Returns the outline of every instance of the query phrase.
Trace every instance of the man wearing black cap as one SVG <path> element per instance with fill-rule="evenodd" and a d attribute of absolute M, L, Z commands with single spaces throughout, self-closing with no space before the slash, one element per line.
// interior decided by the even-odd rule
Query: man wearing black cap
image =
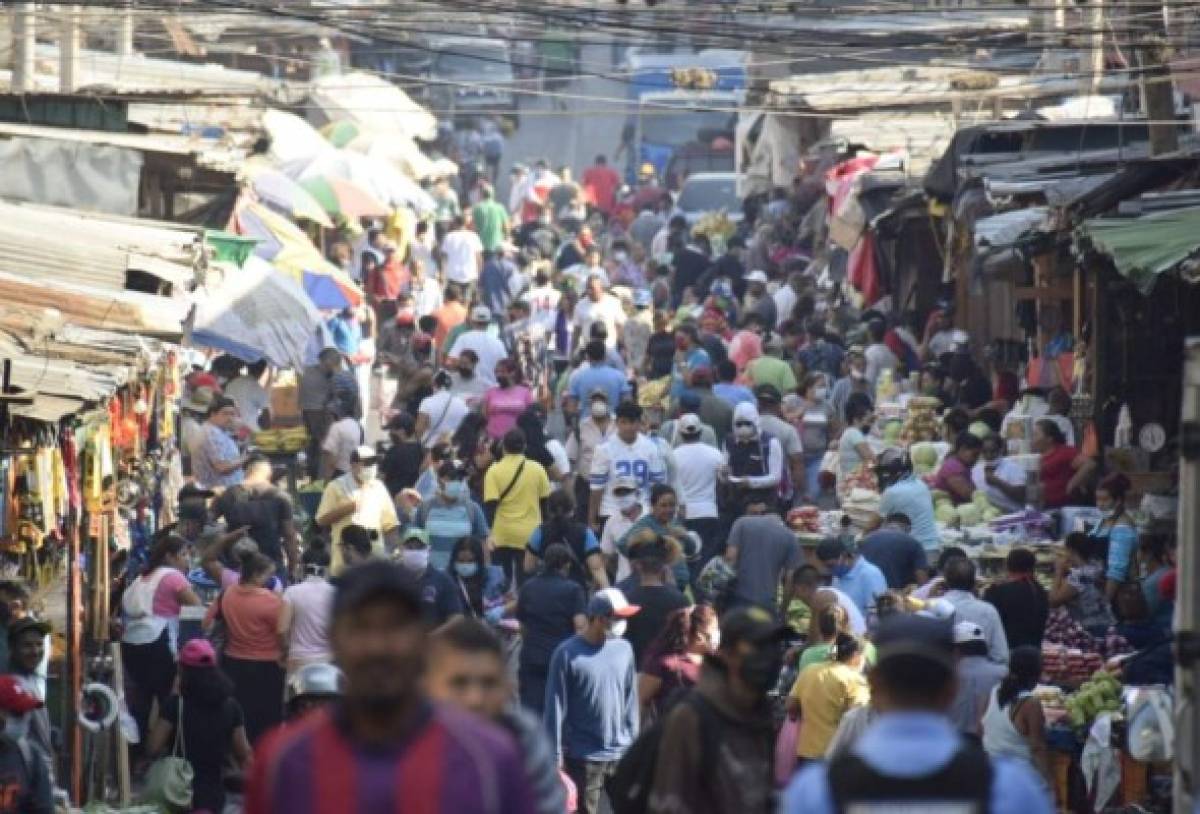
<path fill-rule="evenodd" d="M 535 810 L 528 780 L 513 738 L 493 725 L 449 708 L 431 705 L 419 687 L 428 642 L 417 583 L 397 565 L 382 561 L 371 561 L 348 570 L 340 580 L 332 604 L 330 635 L 331 650 L 346 679 L 343 698 L 314 712 L 298 725 L 277 730 L 260 741 L 247 785 L 246 814 L 393 811 L 421 810 L 437 814 L 456 812 L 489 812 L 493 814 L 521 814 Z"/>
<path fill-rule="evenodd" d="M 691 814 L 766 814 L 774 811 L 773 748 L 774 732 L 767 694 L 778 678 L 782 663 L 780 643 L 789 633 L 770 613 L 759 608 L 744 608 L 730 612 L 722 619 L 720 644 L 716 654 L 705 658 L 696 690 L 669 712 L 665 720 L 650 798 L 650 810 L 657 812 L 687 812 Z"/>
<path fill-rule="evenodd" d="M 858 810 L 938 810 L 1005 814 L 1049 814 L 1054 810 L 1044 785 L 1029 765 L 1004 758 L 991 759 L 977 746 L 964 741 L 945 715 L 956 697 L 956 685 L 952 627 L 948 622 L 915 616 L 894 616 L 883 623 L 876 634 L 877 664 L 869 674 L 873 706 L 880 714 L 855 743 L 827 764 L 808 765 L 788 786 L 780 811 L 784 814 L 822 814 L 826 812 Z"/>
<path fill-rule="evenodd" d="M 797 486 L 806 484 L 806 477 L 803 445 L 796 427 L 782 418 L 782 394 L 774 384 L 761 384 L 754 388 L 758 409 L 761 429 L 779 440 L 787 465 L 787 473 L 790 477 L 789 487 L 783 495 L 785 509 L 790 507 L 789 501 L 798 493 Z"/>

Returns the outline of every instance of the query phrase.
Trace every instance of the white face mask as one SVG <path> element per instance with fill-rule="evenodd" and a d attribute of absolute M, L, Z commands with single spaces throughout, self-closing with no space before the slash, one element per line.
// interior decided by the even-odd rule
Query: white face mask
<path fill-rule="evenodd" d="M 828 387 L 818 387 L 814 389 L 814 399 L 818 401 L 824 401 L 828 396 Z"/>
<path fill-rule="evenodd" d="M 709 640 L 710 646 L 714 651 L 720 648 L 721 633 L 719 627 L 717 627 L 710 631 L 708 638 Z"/>
<path fill-rule="evenodd" d="M 608 406 L 606 402 L 596 400 L 592 402 L 590 408 L 591 416 L 596 419 L 602 419 L 608 417 Z"/>
<path fill-rule="evenodd" d="M 356 480 L 361 484 L 365 484 L 375 479 L 378 471 L 377 466 L 373 465 L 369 466 L 363 467 L 356 476 Z"/>
<path fill-rule="evenodd" d="M 430 553 L 429 549 L 406 549 L 402 551 L 401 560 L 403 566 L 407 569 L 414 572 L 423 572 L 428 566 Z"/>
<path fill-rule="evenodd" d="M 619 510 L 623 511 L 627 511 L 633 507 L 637 501 L 637 493 L 629 493 L 631 494 L 619 495 L 614 496 L 615 503 Z"/>
<path fill-rule="evenodd" d="M 736 436 L 740 439 L 744 440 L 752 438 L 755 434 L 755 429 L 753 425 L 735 425 L 734 431 Z"/>
<path fill-rule="evenodd" d="M 609 638 L 620 638 L 625 635 L 627 628 L 627 621 L 623 619 L 612 622 L 607 633 Z"/>

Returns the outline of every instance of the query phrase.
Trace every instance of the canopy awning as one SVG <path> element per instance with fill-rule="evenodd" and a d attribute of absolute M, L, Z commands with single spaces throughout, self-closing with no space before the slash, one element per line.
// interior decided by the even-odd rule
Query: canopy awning
<path fill-rule="evenodd" d="M 1147 214 L 1136 218 L 1099 218 L 1086 221 L 1076 229 L 1076 240 L 1089 244 L 1092 249 L 1111 258 L 1116 270 L 1131 282 L 1145 295 L 1151 293 L 1159 276 L 1166 272 L 1179 271 L 1192 278 L 1196 259 L 1200 256 L 1200 207 L 1190 207 Z"/>

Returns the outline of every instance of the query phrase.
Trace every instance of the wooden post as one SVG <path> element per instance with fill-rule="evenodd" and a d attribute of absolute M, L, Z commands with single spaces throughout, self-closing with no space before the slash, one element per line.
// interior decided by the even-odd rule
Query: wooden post
<path fill-rule="evenodd" d="M 67 530 L 68 555 L 66 639 L 66 655 L 68 695 L 66 726 L 70 772 L 68 780 L 68 790 L 73 800 L 82 800 L 82 779 L 83 745 L 82 730 L 77 721 L 78 706 L 81 694 L 83 669 L 82 660 L 82 649 L 83 637 L 80 623 L 82 614 L 82 576 L 80 572 L 80 526 L 78 518 L 72 517 Z"/>

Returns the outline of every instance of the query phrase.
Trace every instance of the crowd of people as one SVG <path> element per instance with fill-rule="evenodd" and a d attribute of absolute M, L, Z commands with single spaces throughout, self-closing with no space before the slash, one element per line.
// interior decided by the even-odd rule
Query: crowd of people
<path fill-rule="evenodd" d="M 1168 664 L 1174 576 L 1171 541 L 1139 534 L 1125 506 L 1130 482 L 1116 474 L 1096 482 L 1096 457 L 1079 444 L 1062 386 L 1022 383 L 1000 354 L 984 372 L 945 303 L 918 329 L 911 316 L 860 310 L 827 270 L 817 274 L 802 188 L 747 210 L 734 235 L 709 235 L 692 227 L 646 167 L 636 189 L 626 191 L 602 155 L 575 182 L 541 162 L 515 170 L 506 204 L 485 176 L 467 191 L 438 186 L 439 212 L 400 248 L 376 229 L 330 251 L 363 281 L 367 303 L 329 316 L 329 344 L 298 379 L 299 416 L 308 432 L 307 473 L 320 497 L 304 510 L 275 481 L 270 460 L 243 442 L 270 414 L 262 367 L 222 362 L 189 377 L 182 439 L 190 464 L 174 525 L 161 531 L 118 602 L 130 709 L 142 733 L 137 766 L 181 751 L 196 769 L 190 809 L 221 812 L 233 768 L 246 771 L 246 811 L 374 810 L 600 812 L 606 796 L 615 810 L 688 813 L 846 810 L 860 805 L 935 803 L 1027 814 L 1052 810 L 1043 718 L 1035 698 L 1043 641 L 1087 640 L 1107 654 L 1132 653 L 1126 672 L 1159 676 Z M 1030 503 L 1024 470 L 1007 458 L 1005 423 L 1033 415 L 1043 507 L 1077 504 L 1091 495 L 1104 520 L 1067 538 L 1049 590 L 1038 583 L 1033 552 L 1013 549 L 1005 578 L 985 587 L 965 550 L 941 547 L 932 493 L 966 504 L 978 492 L 1015 512 Z M 926 482 L 903 452 L 876 445 L 880 384 L 905 383 L 940 404 L 939 425 L 951 449 Z M 802 547 L 789 521 L 837 506 L 866 481 L 880 494 L 875 520 Z M 207 604 L 200 636 L 184 609 Z"/>

